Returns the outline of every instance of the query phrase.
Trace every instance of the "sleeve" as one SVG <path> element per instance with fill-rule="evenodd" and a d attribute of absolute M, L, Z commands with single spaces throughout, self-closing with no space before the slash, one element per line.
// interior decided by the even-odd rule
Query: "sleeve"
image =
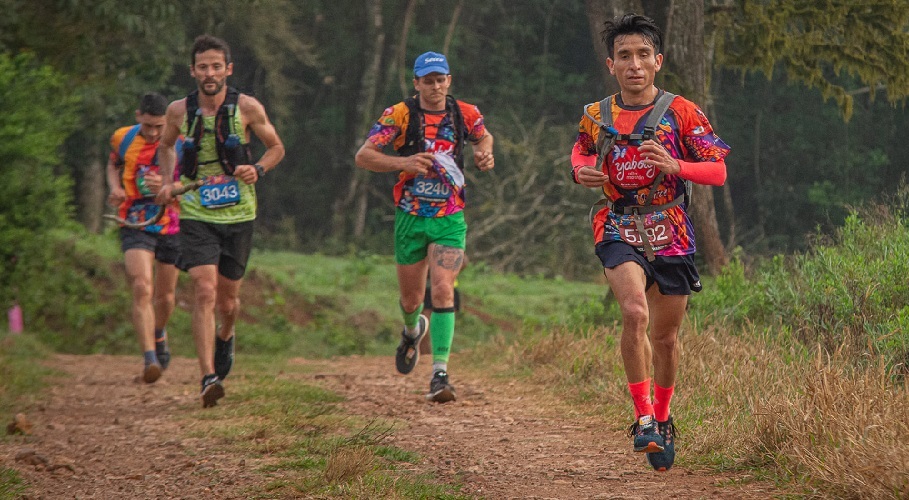
<path fill-rule="evenodd" d="M 587 166 L 592 167 L 596 165 L 597 158 L 596 141 L 594 137 L 594 125 L 586 116 L 582 116 L 579 125 L 579 131 L 570 155 L 572 170 L 572 178 L 577 184 L 577 171 L 581 168 Z M 594 105 L 598 107 L 598 103 Z"/>
<path fill-rule="evenodd" d="M 699 162 L 716 162 L 722 160 L 727 156 L 731 149 L 714 131 L 706 116 L 698 106 L 687 100 L 676 99 L 676 102 L 681 101 L 681 105 L 673 110 L 678 113 L 681 139 L 688 153 L 684 159 L 688 161 Z"/>
<path fill-rule="evenodd" d="M 457 101 L 461 111 L 468 133 L 468 139 L 475 144 L 484 138 L 486 134 L 486 130 L 483 116 L 477 106 L 465 103 L 461 101 Z"/>
<path fill-rule="evenodd" d="M 383 113 L 370 130 L 366 139 L 372 143 L 380 149 L 382 149 L 396 140 L 402 133 L 403 127 L 405 126 L 404 119 L 406 112 L 406 105 L 399 103 L 400 104 L 385 109 Z"/>
<path fill-rule="evenodd" d="M 109 141 L 110 148 L 109 157 L 109 161 L 118 168 L 122 167 L 124 162 L 119 153 L 119 148 L 124 136 L 123 129 L 117 129 L 111 137 Z"/>

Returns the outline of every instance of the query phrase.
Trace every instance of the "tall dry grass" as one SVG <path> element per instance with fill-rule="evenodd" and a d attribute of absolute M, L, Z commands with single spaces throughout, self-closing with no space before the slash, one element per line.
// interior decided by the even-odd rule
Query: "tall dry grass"
<path fill-rule="evenodd" d="M 756 468 L 789 483 L 788 488 L 800 495 L 833 498 L 909 498 L 909 447 L 902 443 L 909 434 L 909 388 L 903 379 L 887 368 L 882 358 L 858 365 L 837 353 L 827 355 L 788 340 L 786 333 L 765 334 L 755 330 L 733 332 L 715 324 L 703 327 L 689 320 L 680 336 L 681 364 L 672 411 L 683 436 L 678 441 L 679 462 L 689 465 L 708 465 L 719 468 Z M 596 407 L 619 430 L 633 419 L 617 342 L 621 332 L 613 326 L 574 333 L 564 329 L 539 333 L 509 347 L 514 367 L 526 370 L 535 379 Z"/>

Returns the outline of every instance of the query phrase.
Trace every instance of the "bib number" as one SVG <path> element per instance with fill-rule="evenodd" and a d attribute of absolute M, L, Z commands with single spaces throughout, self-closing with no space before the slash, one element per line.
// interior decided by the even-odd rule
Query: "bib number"
<path fill-rule="evenodd" d="M 429 178 L 419 176 L 414 179 L 413 186 L 413 193 L 416 197 L 433 199 L 434 200 L 442 200 L 446 199 L 450 196 L 451 192 L 450 186 L 437 177 Z"/>
<path fill-rule="evenodd" d="M 237 180 L 231 176 L 220 175 L 209 177 L 204 185 L 199 188 L 199 192 L 200 202 L 203 207 L 210 209 L 217 209 L 237 205 L 241 200 L 239 186 Z"/>
<path fill-rule="evenodd" d="M 668 220 L 664 218 L 658 221 L 649 221 L 645 222 L 644 230 L 651 245 L 654 249 L 661 248 L 669 245 L 673 239 L 673 234 L 671 225 Z M 622 240 L 635 247 L 642 247 L 644 242 L 635 222 L 635 221 L 632 219 L 619 225 L 618 229 Z"/>

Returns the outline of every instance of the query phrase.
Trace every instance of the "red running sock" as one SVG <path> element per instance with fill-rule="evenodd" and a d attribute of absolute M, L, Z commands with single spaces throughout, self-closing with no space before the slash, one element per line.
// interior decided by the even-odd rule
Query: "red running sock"
<path fill-rule="evenodd" d="M 651 379 L 648 378 L 641 382 L 635 383 L 628 383 L 628 388 L 633 400 L 635 411 L 635 417 L 638 418 L 643 415 L 654 415 L 654 408 L 650 396 Z"/>
<path fill-rule="evenodd" d="M 654 383 L 654 398 L 653 405 L 655 413 L 655 417 L 658 422 L 664 422 L 668 421 L 670 414 L 670 404 L 674 391 L 674 386 L 668 388 L 664 388 Z"/>

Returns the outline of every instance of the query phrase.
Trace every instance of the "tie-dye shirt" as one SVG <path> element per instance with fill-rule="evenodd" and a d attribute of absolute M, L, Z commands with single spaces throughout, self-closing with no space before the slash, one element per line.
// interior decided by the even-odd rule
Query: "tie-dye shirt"
<path fill-rule="evenodd" d="M 155 195 L 145 186 L 145 176 L 150 173 L 159 174 L 157 155 L 158 142 L 148 143 L 139 132 L 141 124 L 118 128 L 110 138 L 110 160 L 121 169 L 121 181 L 127 197 L 119 206 L 118 216 L 129 222 L 140 223 L 155 216 L 161 207 L 154 202 Z M 157 224 L 143 227 L 142 231 L 167 235 L 179 233 L 179 204 L 175 201 L 165 207 L 165 213 Z M 176 148 L 178 156 L 182 156 L 182 141 L 178 141 Z M 178 180 L 178 168 L 173 179 Z"/>
<path fill-rule="evenodd" d="M 644 164 L 639 149 L 640 141 L 618 141 L 603 163 L 603 171 L 610 179 L 603 187 L 604 196 L 614 204 L 615 211 L 605 204 L 594 216 L 593 227 L 595 244 L 605 241 L 627 241 L 643 251 L 632 215 L 624 215 L 622 208 L 643 205 L 659 172 L 657 168 Z M 695 104 L 681 97 L 676 96 L 655 132 L 655 139 L 676 159 L 691 162 L 722 162 L 731 149 L 714 132 L 706 116 Z M 693 227 L 686 211 L 687 201 L 671 208 L 645 215 L 645 227 L 656 255 L 673 256 L 694 254 L 696 248 Z M 612 100 L 613 127 L 621 134 L 640 134 L 653 107 L 652 103 L 645 106 L 625 106 L 617 93 Z M 576 164 L 595 165 L 600 128 L 585 115 L 580 121 L 579 132 L 572 153 Z M 678 175 L 666 174 L 657 189 L 652 202 L 653 206 L 668 204 L 686 193 L 686 181 Z M 587 111 L 594 118 L 601 121 L 600 103 L 593 103 Z"/>
<path fill-rule="evenodd" d="M 436 161 L 428 174 L 418 175 L 402 171 L 394 188 L 394 200 L 397 207 L 409 214 L 425 217 L 443 217 L 462 211 L 465 205 L 465 188 L 464 175 L 453 161 Z M 392 144 L 395 150 L 404 146 L 410 114 L 406 104 L 402 102 L 386 109 L 370 131 L 367 139 L 380 149 Z M 456 139 L 456 129 L 445 111 L 424 111 L 424 151 L 453 158 Z M 476 106 L 457 100 L 468 132 L 468 139 L 473 143 L 480 141 L 486 134 L 483 117 Z"/>

